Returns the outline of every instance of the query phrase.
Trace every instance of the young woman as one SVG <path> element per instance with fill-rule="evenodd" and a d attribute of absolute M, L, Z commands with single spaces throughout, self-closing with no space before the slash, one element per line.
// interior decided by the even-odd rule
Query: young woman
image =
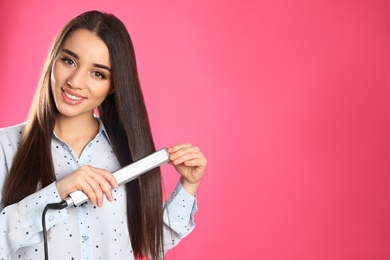
<path fill-rule="evenodd" d="M 155 151 L 147 114 L 139 82 L 134 52 L 130 37 L 123 23 L 114 16 L 96 11 L 91 11 L 82 14 L 70 21 L 57 36 L 48 57 L 27 122 L 0 130 L 0 211 L 0 259 L 44 259 L 41 217 L 44 207 L 49 203 L 59 202 L 76 190 L 82 190 L 89 198 L 90 202 L 78 207 L 48 211 L 46 218 L 50 255 L 54 259 L 130 259 L 145 256 L 155 259 L 161 259 L 166 251 L 174 246 L 194 229 L 193 216 L 196 210 L 195 194 L 208 162 L 198 148 L 189 144 L 181 144 L 168 148 L 170 162 L 181 176 L 180 182 L 167 202 L 163 204 L 161 177 L 160 169 L 156 169 L 123 186 L 118 186 L 111 173 Z M 97 107 L 99 116 L 93 114 Z"/>

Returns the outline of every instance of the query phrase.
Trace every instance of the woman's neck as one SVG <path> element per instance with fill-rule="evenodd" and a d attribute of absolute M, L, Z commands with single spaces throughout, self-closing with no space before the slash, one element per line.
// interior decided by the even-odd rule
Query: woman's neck
<path fill-rule="evenodd" d="M 74 118 L 76 117 L 69 118 L 71 117 L 58 116 L 55 123 L 54 131 L 59 138 L 70 146 L 75 154 L 79 157 L 81 153 L 87 144 L 95 137 L 98 132 L 99 128 L 99 123 L 97 119 L 92 114 L 87 116 Z"/>

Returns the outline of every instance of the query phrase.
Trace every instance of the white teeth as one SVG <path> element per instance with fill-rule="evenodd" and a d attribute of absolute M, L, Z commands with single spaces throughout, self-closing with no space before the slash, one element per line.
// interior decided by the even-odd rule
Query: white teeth
<path fill-rule="evenodd" d="M 79 101 L 83 99 L 84 98 L 77 97 L 70 94 L 65 91 L 64 90 L 65 95 L 70 98 L 70 99 Z"/>

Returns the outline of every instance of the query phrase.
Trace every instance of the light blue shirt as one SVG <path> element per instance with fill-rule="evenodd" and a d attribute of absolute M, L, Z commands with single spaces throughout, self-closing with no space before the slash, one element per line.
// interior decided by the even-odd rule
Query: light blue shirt
<path fill-rule="evenodd" d="M 83 260 L 92 259 L 134 259 L 128 231 L 126 206 L 125 185 L 113 190 L 114 202 L 109 202 L 105 198 L 102 209 L 88 203 L 78 207 L 72 207 L 61 210 L 49 210 L 46 214 L 46 224 L 48 231 L 48 245 L 50 259 L 60 260 L 65 259 Z M 24 124 L 0 129 L 0 223 L 0 259 L 44 259 L 44 252 L 41 217 L 44 208 L 47 204 L 61 201 L 59 194 L 54 183 L 28 196 L 18 203 L 3 208 L 2 199 L 5 182 L 22 137 Z M 69 146 L 54 134 L 52 140 L 52 155 L 56 177 L 58 181 L 83 165 L 89 165 L 114 172 L 121 167 L 113 151 L 104 126 L 100 120 L 100 128 L 98 134 L 85 148 L 78 159 Z M 193 217 L 197 209 L 196 199 L 183 188 L 179 182 L 169 199 L 164 205 L 164 246 L 165 252 L 178 244 L 180 240 L 191 232 L 195 226 Z"/>

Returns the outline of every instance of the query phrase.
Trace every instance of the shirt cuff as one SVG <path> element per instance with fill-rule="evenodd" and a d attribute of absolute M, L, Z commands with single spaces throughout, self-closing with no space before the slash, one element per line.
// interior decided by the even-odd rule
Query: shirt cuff
<path fill-rule="evenodd" d="M 164 222 L 168 224 L 171 228 L 173 230 L 182 237 L 184 237 L 190 233 L 195 227 L 194 219 L 194 215 L 198 209 L 197 205 L 197 201 L 196 197 L 192 195 L 184 189 L 180 181 L 179 181 L 176 187 L 171 196 L 168 200 L 166 204 L 166 210 L 164 216 Z"/>
<path fill-rule="evenodd" d="M 42 231 L 42 215 L 43 211 L 47 204 L 52 203 L 56 203 L 61 202 L 60 194 L 59 196 L 58 192 L 54 181 L 53 183 L 38 191 L 26 197 L 26 204 L 35 225 L 38 231 Z M 46 213 L 45 220 L 46 218 L 46 225 L 47 229 L 63 221 L 68 218 L 68 214 L 66 209 L 59 210 L 49 209 Z"/>

